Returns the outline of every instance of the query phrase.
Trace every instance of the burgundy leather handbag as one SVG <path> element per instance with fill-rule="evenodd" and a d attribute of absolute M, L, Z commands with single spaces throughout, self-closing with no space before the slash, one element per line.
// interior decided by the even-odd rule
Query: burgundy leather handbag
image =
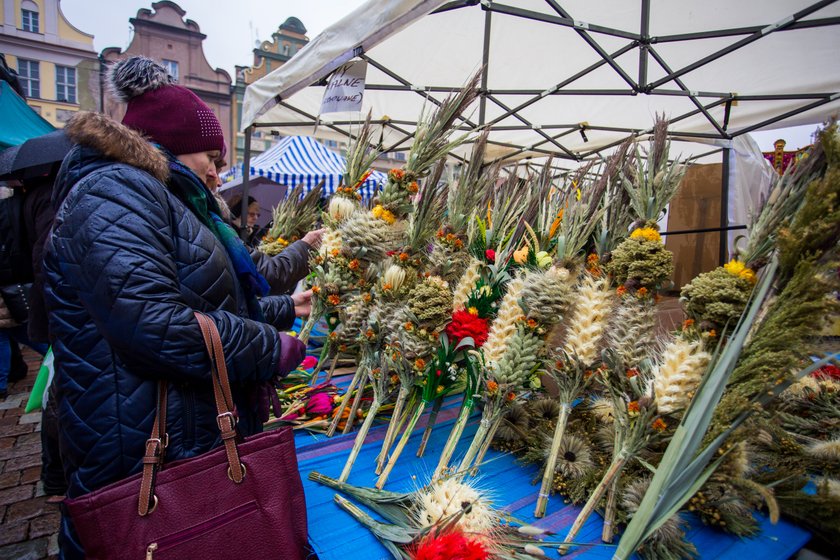
<path fill-rule="evenodd" d="M 160 382 L 156 416 L 151 436 L 147 441 L 142 473 L 65 502 L 88 558 L 100 560 L 121 559 L 136 560 L 200 559 L 205 560 L 239 558 L 296 560 L 305 558 L 308 550 L 306 508 L 291 428 L 282 428 L 237 441 L 233 405 L 221 341 L 215 325 L 207 316 L 196 313 L 210 357 L 215 400 L 223 445 L 200 456 L 163 465 L 166 444 L 166 382 Z"/>

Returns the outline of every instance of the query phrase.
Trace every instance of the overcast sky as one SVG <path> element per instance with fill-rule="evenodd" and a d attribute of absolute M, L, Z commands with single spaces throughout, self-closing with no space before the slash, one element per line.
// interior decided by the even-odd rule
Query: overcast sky
<path fill-rule="evenodd" d="M 235 65 L 250 66 L 253 62 L 252 51 L 256 43 L 270 39 L 272 33 L 290 16 L 298 17 L 305 26 L 310 39 L 364 3 L 364 0 L 233 0 L 220 7 L 221 2 L 214 0 L 175 0 L 187 13 L 185 17 L 195 21 L 207 38 L 204 42 L 204 51 L 211 66 L 224 69 L 233 77 Z M 142 8 L 151 8 L 152 0 L 61 0 L 62 10 L 71 23 L 82 31 L 93 34 L 95 49 L 100 52 L 107 47 L 127 48 L 131 40 L 131 27 L 128 21 Z M 774 140 L 780 137 L 786 139 L 788 151 L 808 145 L 815 126 L 801 126 L 782 130 L 753 132 L 753 136 L 763 151 L 772 151 Z"/>

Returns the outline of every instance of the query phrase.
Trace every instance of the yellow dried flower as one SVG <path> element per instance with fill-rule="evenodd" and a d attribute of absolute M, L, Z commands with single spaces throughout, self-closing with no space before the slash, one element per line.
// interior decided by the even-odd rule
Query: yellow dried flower
<path fill-rule="evenodd" d="M 382 220 L 389 224 L 393 224 L 396 220 L 396 218 L 392 212 L 386 209 L 381 205 L 376 205 L 371 211 L 371 213 L 374 217 Z"/>
<path fill-rule="evenodd" d="M 649 227 L 644 227 L 642 228 L 637 228 L 630 234 L 630 238 L 641 238 L 645 239 L 649 241 L 654 241 L 661 242 L 661 237 L 659 233 L 656 229 Z"/>
<path fill-rule="evenodd" d="M 724 265 L 724 269 L 731 274 L 749 281 L 754 284 L 757 279 L 754 271 L 746 266 L 743 262 L 734 259 Z"/>

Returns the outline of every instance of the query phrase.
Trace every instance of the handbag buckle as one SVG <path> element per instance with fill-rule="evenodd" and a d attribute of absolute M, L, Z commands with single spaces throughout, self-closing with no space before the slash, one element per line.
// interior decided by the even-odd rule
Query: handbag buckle
<path fill-rule="evenodd" d="M 228 411 L 217 415 L 217 424 L 221 432 L 232 431 L 235 427 L 237 422 L 237 418 L 233 413 Z M 227 427 L 223 426 L 223 418 L 227 418 L 229 422 L 229 426 Z"/>
<path fill-rule="evenodd" d="M 163 441 L 159 438 L 149 438 L 146 442 L 146 456 L 161 457 L 161 452 L 165 447 Z"/>

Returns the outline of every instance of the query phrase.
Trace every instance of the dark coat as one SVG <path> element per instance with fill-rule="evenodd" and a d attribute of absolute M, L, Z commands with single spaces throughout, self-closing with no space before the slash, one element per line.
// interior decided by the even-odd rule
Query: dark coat
<path fill-rule="evenodd" d="M 274 256 L 270 256 L 257 250 L 251 252 L 252 259 L 260 273 L 265 277 L 271 288 L 271 294 L 288 294 L 293 292 L 298 282 L 304 278 L 309 272 L 309 254 L 312 248 L 305 241 L 300 240 L 290 244 L 281 252 Z"/>
<path fill-rule="evenodd" d="M 33 285 L 30 294 L 30 308 L 28 326 L 28 336 L 33 342 L 48 343 L 48 322 L 43 293 L 43 276 L 42 272 L 43 248 L 50 231 L 55 213 L 51 203 L 54 177 L 44 178 L 25 182 L 25 196 L 23 206 L 23 216 L 31 253 L 31 267 L 33 274 Z"/>
<path fill-rule="evenodd" d="M 266 382 L 293 369 L 303 357 L 304 345 L 276 330 L 289 328 L 295 316 L 289 296 L 267 297 L 261 303 L 267 324 L 248 319 L 245 298 L 226 251 L 216 237 L 164 185 L 169 172 L 166 158 L 139 135 L 103 115 L 82 112 L 67 125 L 68 135 L 78 144 L 65 159 L 55 185 L 53 203 L 57 210 L 52 234 L 44 249 L 45 292 L 55 359 L 61 445 L 69 482 L 68 496 L 75 497 L 140 471 L 145 442 L 152 428 L 157 383 L 161 378 L 169 381 L 167 462 L 206 452 L 219 443 L 209 364 L 194 310 L 206 313 L 219 328 L 239 416 L 238 430 L 245 436 L 261 431 L 258 409 L 260 390 Z"/>

